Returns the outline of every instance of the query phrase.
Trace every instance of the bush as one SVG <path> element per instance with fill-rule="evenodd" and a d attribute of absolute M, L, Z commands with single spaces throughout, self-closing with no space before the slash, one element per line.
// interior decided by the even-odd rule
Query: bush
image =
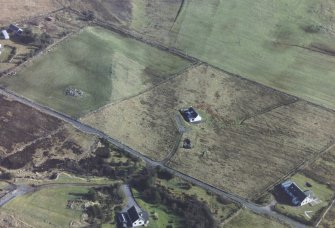
<path fill-rule="evenodd" d="M 14 176 L 10 173 L 8 172 L 4 172 L 0 174 L 0 179 L 5 180 L 11 180 L 13 177 Z"/>
<path fill-rule="evenodd" d="M 157 167 L 156 169 L 157 173 L 157 177 L 161 179 L 169 180 L 173 178 L 174 176 L 174 175 L 165 169 L 160 167 Z"/>
<path fill-rule="evenodd" d="M 273 198 L 272 194 L 268 193 L 261 196 L 261 197 L 256 200 L 256 203 L 261 205 L 265 205 L 270 204 L 273 200 Z"/>
<path fill-rule="evenodd" d="M 110 152 L 109 148 L 105 146 L 106 147 L 101 147 L 97 148 L 97 150 L 95 152 L 96 156 L 103 158 L 109 158 L 110 156 Z"/>
<path fill-rule="evenodd" d="M 97 192 L 92 188 L 90 189 L 89 190 L 87 194 L 86 193 L 86 198 L 91 201 L 96 201 L 97 199 Z"/>

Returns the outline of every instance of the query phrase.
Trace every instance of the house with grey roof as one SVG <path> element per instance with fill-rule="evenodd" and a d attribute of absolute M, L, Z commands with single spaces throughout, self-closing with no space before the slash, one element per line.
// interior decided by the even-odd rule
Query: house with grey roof
<path fill-rule="evenodd" d="M 313 192 L 311 190 L 303 191 L 293 182 L 290 180 L 288 180 L 280 184 L 281 191 L 282 190 L 283 191 L 290 201 L 292 205 L 297 206 L 301 206 L 305 205 L 314 201 L 315 199 Z"/>
<path fill-rule="evenodd" d="M 12 32 L 14 35 L 18 35 L 22 34 L 23 30 L 21 28 L 14 24 L 10 24 L 9 28 L 8 26 L 8 31 Z"/>

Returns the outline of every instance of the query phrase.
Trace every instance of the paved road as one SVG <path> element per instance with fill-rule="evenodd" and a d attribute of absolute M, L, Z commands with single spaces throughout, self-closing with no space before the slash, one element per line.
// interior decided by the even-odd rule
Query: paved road
<path fill-rule="evenodd" d="M 169 171 L 173 173 L 177 176 L 196 185 L 221 196 L 225 198 L 228 198 L 235 202 L 237 202 L 241 204 L 245 207 L 258 214 L 261 214 L 272 217 L 278 220 L 289 224 L 295 227 L 300 228 L 306 227 L 306 226 L 287 217 L 277 213 L 273 211 L 270 211 L 266 208 L 253 203 L 243 198 L 233 194 L 226 192 L 192 177 L 178 171 L 170 168 L 166 166 L 160 162 L 152 160 L 142 154 L 123 144 L 117 140 L 110 137 L 104 133 L 99 130 L 92 127 L 84 124 L 71 117 L 42 105 L 36 103 L 32 101 L 2 87 L 0 87 L 0 94 L 1 94 L 26 105 L 38 110 L 51 116 L 55 117 L 64 121 L 72 125 L 79 130 L 86 133 L 95 135 L 99 137 L 107 139 L 112 144 L 135 157 L 142 159 L 149 165 L 154 167 L 157 166 L 161 166 L 165 168 Z M 23 193 L 19 190 L 19 191 L 14 193 L 14 195 L 21 194 Z M 10 198 L 10 196 L 7 196 L 11 199 L 15 197 Z"/>
<path fill-rule="evenodd" d="M 125 184 L 123 186 L 122 184 L 122 189 L 124 193 L 126 198 L 127 198 L 127 203 L 125 207 L 123 208 L 123 212 L 125 212 L 134 205 L 137 211 L 141 211 L 141 210 L 140 206 L 139 206 L 134 198 L 130 188 L 129 185 Z"/>
<path fill-rule="evenodd" d="M 26 185 L 17 185 L 19 186 L 15 186 L 15 188 L 6 194 L 2 197 L 1 196 L 0 203 L 0 207 L 4 205 L 10 201 L 11 200 L 18 196 L 20 196 L 34 191 L 34 188 L 30 186 Z"/>

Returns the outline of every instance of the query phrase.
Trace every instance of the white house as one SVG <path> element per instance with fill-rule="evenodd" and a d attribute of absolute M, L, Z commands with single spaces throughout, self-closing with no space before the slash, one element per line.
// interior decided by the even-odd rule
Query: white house
<path fill-rule="evenodd" d="M 135 207 L 136 206 L 133 206 L 126 211 L 127 212 L 118 213 L 117 216 L 117 222 L 119 227 L 128 228 L 136 227 L 141 226 L 146 226 L 149 222 L 149 217 L 147 213 L 145 212 L 138 212 Z"/>
<path fill-rule="evenodd" d="M 285 193 L 290 200 L 293 205 L 296 206 L 302 206 L 312 202 L 316 200 L 315 199 L 313 192 L 311 190 L 303 191 L 293 182 L 291 180 L 287 180 L 281 184 L 281 188 Z"/>
<path fill-rule="evenodd" d="M 202 119 L 200 115 L 195 111 L 193 107 L 192 107 L 185 109 L 181 109 L 180 112 L 183 117 L 185 120 L 186 121 L 192 123 L 198 123 L 202 121 Z"/>

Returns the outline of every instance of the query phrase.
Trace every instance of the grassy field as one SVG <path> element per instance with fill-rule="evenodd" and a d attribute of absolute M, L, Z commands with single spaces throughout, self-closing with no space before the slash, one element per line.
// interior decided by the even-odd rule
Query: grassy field
<path fill-rule="evenodd" d="M 8 59 L 12 50 L 12 47 L 8 46 L 6 46 L 1 49 L 0 60 L 0 64 L 3 63 L 7 62 L 10 59 Z"/>
<path fill-rule="evenodd" d="M 115 102 L 137 94 L 159 83 L 188 66 L 190 63 L 180 58 L 133 40 L 103 29 L 95 27 L 88 27 L 78 35 L 64 42 L 55 50 L 50 53 L 35 60 L 31 65 L 15 76 L 10 78 L 6 77 L 1 79 L 0 83 L 5 86 L 31 99 L 55 109 L 76 117 L 85 114 L 111 102 Z M 66 96 L 65 91 L 70 88 L 81 89 L 84 93 L 82 97 Z"/>
<path fill-rule="evenodd" d="M 334 177 L 335 169 L 335 146 L 331 147 L 326 153 L 322 154 L 315 162 L 311 164 L 303 170 L 303 173 L 307 176 L 319 181 L 320 182 L 329 185 L 335 192 L 335 181 Z"/>
<path fill-rule="evenodd" d="M 292 102 L 293 98 L 285 95 L 230 76 L 226 75 L 219 71 L 203 65 L 199 67 L 193 68 L 180 76 L 149 91 L 141 95 L 113 105 L 107 106 L 96 112 L 81 119 L 84 122 L 98 128 L 106 133 L 149 156 L 154 159 L 160 160 L 164 158 L 172 149 L 175 145 L 178 134 L 175 121 L 179 109 L 188 106 L 195 106 L 205 110 L 211 114 L 213 119 L 218 119 L 226 123 L 234 122 L 255 114 L 260 111 L 285 103 Z"/>
<path fill-rule="evenodd" d="M 4 206 L 3 210 L 13 215 L 28 224 L 34 227 L 68 227 L 72 221 L 80 221 L 81 217 L 82 211 L 71 210 L 66 208 L 67 204 L 67 200 L 76 198 L 76 196 L 70 194 L 73 193 L 86 193 L 88 188 L 82 187 L 64 187 L 62 188 L 48 189 L 44 189 L 24 196 L 18 197 Z"/>
<path fill-rule="evenodd" d="M 331 228 L 335 226 L 335 206 L 333 205 L 331 209 L 328 212 L 325 217 L 322 221 L 319 226 L 321 228 Z"/>
<path fill-rule="evenodd" d="M 63 3 L 79 11 L 88 10 L 94 10 L 96 17 L 106 22 L 131 29 L 134 31 L 144 34 L 152 39 L 159 40 L 166 42 L 169 40 L 169 33 L 183 0 L 138 0 L 134 1 L 128 0 L 109 0 L 105 1 L 77 0 L 59 0 Z"/>
<path fill-rule="evenodd" d="M 318 181 L 319 182 L 325 184 L 330 187 L 334 192 L 335 190 L 335 181 L 334 177 L 335 169 L 335 148 L 333 147 L 317 159 L 317 160 L 302 171 L 304 175 Z M 331 209 L 330 209 L 321 223 L 319 227 L 326 228 L 334 227 L 335 225 L 335 206 L 333 205 Z"/>
<path fill-rule="evenodd" d="M 320 214 L 324 208 L 328 206 L 332 199 L 334 195 L 331 189 L 330 189 L 325 185 L 319 183 L 311 179 L 299 174 L 297 174 L 291 178 L 303 191 L 308 190 L 312 190 L 316 197 L 320 200 L 319 204 L 313 206 L 309 204 L 299 207 L 295 207 L 287 205 L 281 204 L 275 204 L 275 210 L 284 214 L 298 219 L 299 221 L 310 222 L 314 221 L 320 217 Z M 306 187 L 306 182 L 310 183 L 313 187 Z M 305 213 L 307 210 L 309 218 Z"/>
<path fill-rule="evenodd" d="M 218 222 L 218 224 L 223 224 L 224 221 L 229 218 L 235 213 L 239 210 L 239 206 L 236 204 L 227 200 L 223 203 L 220 203 L 217 195 L 212 194 L 201 188 L 197 186 L 194 186 L 186 182 L 179 178 L 175 177 L 170 180 L 166 180 L 160 179 L 155 181 L 158 186 L 162 186 L 168 189 L 170 193 L 174 195 L 175 198 L 185 198 L 185 196 L 195 196 L 199 200 L 205 204 L 211 211 L 213 216 Z M 191 187 L 185 187 L 186 185 Z"/>
<path fill-rule="evenodd" d="M 280 228 L 289 227 L 287 226 L 282 224 L 264 217 L 253 213 L 248 210 L 245 209 L 237 216 L 233 219 L 227 224 L 223 227 L 231 228 L 235 228 L 252 227 L 262 228 L 263 227 Z"/>
<path fill-rule="evenodd" d="M 195 177 L 219 187 L 243 196 L 252 198 L 256 194 L 261 192 L 269 185 L 288 173 L 311 156 L 325 149 L 333 140 L 334 129 L 329 123 L 335 121 L 335 117 L 334 113 L 323 110 L 300 101 L 293 104 L 281 107 L 255 117 L 243 122 L 243 124 L 228 125 L 224 125 L 217 121 L 212 122 L 208 122 L 192 127 L 192 130 L 184 134 L 184 138 L 189 138 L 194 145 L 192 149 L 188 150 L 180 148 L 176 155 L 172 159 L 169 164 L 170 166 Z"/>
<path fill-rule="evenodd" d="M 150 221 L 147 227 L 150 228 L 166 228 L 167 225 L 171 225 L 176 228 L 181 228 L 182 220 L 183 219 L 177 216 L 179 215 L 174 214 L 173 211 L 169 210 L 164 206 L 162 205 L 158 205 L 150 204 L 142 200 L 141 197 L 138 192 L 134 189 L 132 189 L 132 191 L 137 202 L 142 209 L 148 212 L 150 217 L 149 221 Z M 154 217 L 156 218 L 158 219 L 154 219 Z"/>
<path fill-rule="evenodd" d="M 335 122 L 335 114 L 316 107 L 286 95 L 236 77 L 232 77 L 210 67 L 203 65 L 192 69 L 180 76 L 145 93 L 133 98 L 105 108 L 82 119 L 86 123 L 94 126 L 150 157 L 158 160 L 163 158 L 170 152 L 176 143 L 177 133 L 175 119 L 179 109 L 184 107 L 193 106 L 198 110 L 204 119 L 204 123 L 197 125 L 184 124 L 188 130 L 183 137 L 191 139 L 194 149 L 188 150 L 180 148 L 168 164 L 172 167 L 216 186 L 243 196 L 250 197 L 259 192 L 294 168 L 307 158 L 325 148 L 333 139 L 334 130 L 331 123 Z"/>
<path fill-rule="evenodd" d="M 18 21 L 23 19 L 41 14 L 44 14 L 62 7 L 61 6 L 56 0 L 36 0 L 32 1 L 28 0 L 23 0 L 19 2 L 15 0 L 0 0 L 0 7 L 2 11 L 0 18 L 0 25 L 6 25 L 13 22 L 14 21 Z"/>
<path fill-rule="evenodd" d="M 289 93 L 326 106 L 335 109 L 335 74 L 333 68 L 335 61 L 334 55 L 335 51 L 335 3 L 331 0 L 301 0 L 297 1 L 287 0 L 280 1 L 274 0 L 263 0 L 247 1 L 241 0 L 233 1 L 225 0 L 221 1 L 215 0 L 206 1 L 196 0 L 190 0 L 185 3 L 171 32 L 170 44 L 188 53 L 223 69 Z"/>

